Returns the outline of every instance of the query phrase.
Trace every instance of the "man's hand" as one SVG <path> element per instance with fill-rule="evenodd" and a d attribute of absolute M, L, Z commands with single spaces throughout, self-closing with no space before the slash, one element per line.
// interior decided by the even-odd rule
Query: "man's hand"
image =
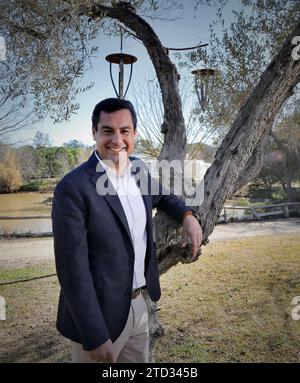
<path fill-rule="evenodd" d="M 194 216 L 190 215 L 186 215 L 183 220 L 183 240 L 182 247 L 186 246 L 188 242 L 188 238 L 190 238 L 192 247 L 192 252 L 193 258 L 195 257 L 201 245 L 202 241 L 202 230 L 197 219 Z"/>
<path fill-rule="evenodd" d="M 107 362 L 112 363 L 116 362 L 114 360 L 113 349 L 111 339 L 108 339 L 106 342 L 95 349 L 90 351 L 90 358 L 98 362 Z"/>

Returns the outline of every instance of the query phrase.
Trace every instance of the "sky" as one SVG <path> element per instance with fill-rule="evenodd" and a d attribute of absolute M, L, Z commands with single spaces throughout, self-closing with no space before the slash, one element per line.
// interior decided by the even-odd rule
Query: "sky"
<path fill-rule="evenodd" d="M 76 102 L 80 103 L 80 109 L 70 117 L 70 121 L 54 124 L 49 117 L 32 127 L 28 127 L 17 134 L 17 140 L 26 144 L 31 144 L 37 130 L 49 134 L 53 146 L 58 146 L 68 141 L 75 139 L 87 145 L 93 145 L 91 125 L 91 116 L 94 106 L 103 99 L 109 97 L 116 97 L 111 82 L 109 72 L 109 63 L 104 59 L 108 54 L 120 52 L 120 37 L 106 37 L 101 31 L 94 45 L 99 44 L 98 56 L 91 59 L 92 67 L 83 77 L 80 86 L 84 86 L 91 82 L 95 82 L 93 88 L 77 97 Z M 174 21 L 156 20 L 147 20 L 159 37 L 164 46 L 177 48 L 194 46 L 200 42 L 207 43 L 209 38 L 209 26 L 216 14 L 216 8 L 206 6 L 198 8 L 196 12 L 193 7 L 193 0 L 184 0 L 184 9 L 176 12 L 179 18 Z M 150 79 L 156 78 L 154 69 L 147 52 L 142 44 L 131 38 L 125 38 L 123 42 L 123 52 L 136 56 L 139 60 L 134 64 L 132 80 L 126 98 L 130 100 L 137 96 L 134 92 L 142 87 Z M 239 8 L 240 0 L 230 0 L 229 5 L 225 10 L 225 18 L 231 18 L 232 8 Z M 178 70 L 181 77 L 192 82 L 192 75 L 183 70 Z M 129 76 L 129 66 L 125 66 L 125 85 Z M 197 102 L 196 96 L 190 93 L 188 102 Z M 118 73 L 117 66 L 114 66 L 115 82 L 118 88 L 117 77 Z M 176 65 L 176 60 L 171 53 L 170 58 Z"/>

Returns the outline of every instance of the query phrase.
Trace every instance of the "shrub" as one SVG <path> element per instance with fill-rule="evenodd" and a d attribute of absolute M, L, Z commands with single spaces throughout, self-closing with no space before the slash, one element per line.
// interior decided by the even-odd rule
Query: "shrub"
<path fill-rule="evenodd" d="M 35 191 L 39 191 L 40 189 L 40 183 L 37 181 L 32 181 L 22 185 L 19 189 L 19 191 L 28 191 L 30 192 Z"/>
<path fill-rule="evenodd" d="M 7 150 L 4 156 L 3 160 L 0 164 L 0 192 L 12 192 L 18 190 L 22 184 L 22 178 L 16 159 L 15 153 L 11 150 Z"/>

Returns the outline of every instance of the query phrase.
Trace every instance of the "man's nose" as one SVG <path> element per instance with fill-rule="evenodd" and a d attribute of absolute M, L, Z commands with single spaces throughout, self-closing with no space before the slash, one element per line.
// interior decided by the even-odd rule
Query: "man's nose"
<path fill-rule="evenodd" d="M 121 145 L 123 143 L 122 136 L 119 132 L 115 132 L 113 135 L 112 139 L 112 143 L 116 145 Z"/>

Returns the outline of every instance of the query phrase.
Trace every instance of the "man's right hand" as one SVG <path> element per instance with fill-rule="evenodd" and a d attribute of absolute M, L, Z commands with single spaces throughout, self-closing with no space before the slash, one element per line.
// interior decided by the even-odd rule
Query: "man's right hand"
<path fill-rule="evenodd" d="M 111 339 L 108 339 L 106 342 L 95 349 L 90 351 L 90 358 L 98 362 L 106 362 L 113 363 L 115 362 L 114 359 L 112 343 Z"/>

